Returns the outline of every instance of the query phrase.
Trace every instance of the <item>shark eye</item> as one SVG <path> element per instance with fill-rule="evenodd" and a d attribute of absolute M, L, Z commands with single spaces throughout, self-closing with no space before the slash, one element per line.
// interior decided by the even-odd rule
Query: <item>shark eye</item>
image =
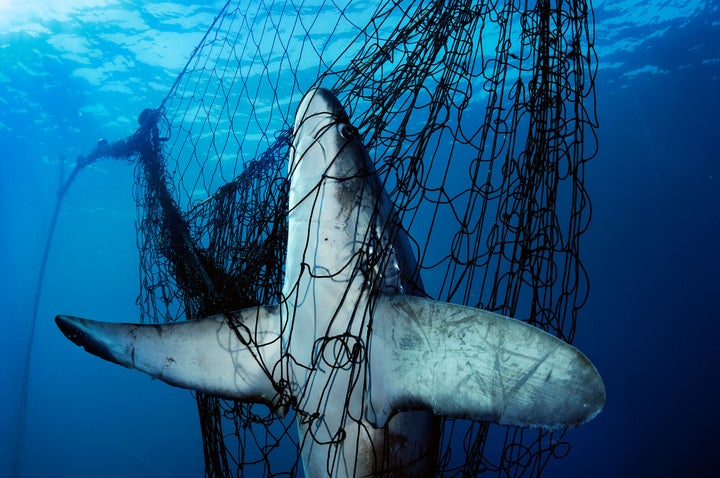
<path fill-rule="evenodd" d="M 339 132 L 342 138 L 349 140 L 353 139 L 355 136 L 355 128 L 353 127 L 349 124 L 342 124 L 339 129 Z"/>

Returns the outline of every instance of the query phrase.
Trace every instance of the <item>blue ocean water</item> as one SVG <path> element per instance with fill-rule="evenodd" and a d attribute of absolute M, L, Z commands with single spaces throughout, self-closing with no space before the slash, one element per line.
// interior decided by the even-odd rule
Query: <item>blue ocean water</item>
<path fill-rule="evenodd" d="M 591 297 L 579 320 L 576 345 L 590 357 L 603 375 L 608 395 L 607 407 L 594 421 L 567 434 L 574 447 L 568 457 L 551 465 L 546 476 L 717 476 L 720 466 L 715 459 L 720 401 L 719 316 L 714 302 L 720 294 L 720 161 L 720 11 L 712 1 L 595 2 L 599 67 L 597 89 L 600 153 L 587 169 L 587 183 L 593 203 L 592 225 L 583 242 L 583 260 L 591 279 Z M 203 4 L 101 0 L 18 2 L 0 0 L 0 265 L 0 324 L 0 470 L 11 470 L 24 351 L 43 247 L 63 165 L 67 176 L 76 156 L 90 152 L 98 138 L 120 139 L 135 129 L 137 113 L 160 102 L 223 2 Z M 79 177 L 65 199 L 47 269 L 34 348 L 29 391 L 25 477 L 175 477 L 202 476 L 202 453 L 194 400 L 189 393 L 90 357 L 64 339 L 51 319 L 61 312 L 107 320 L 135 321 L 138 279 L 130 166 L 102 161 Z"/>

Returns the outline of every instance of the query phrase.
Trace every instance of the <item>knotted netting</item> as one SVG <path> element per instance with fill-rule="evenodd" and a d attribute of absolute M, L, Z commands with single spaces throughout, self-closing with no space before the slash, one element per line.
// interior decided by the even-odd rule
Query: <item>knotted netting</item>
<path fill-rule="evenodd" d="M 135 195 L 138 206 L 138 239 L 141 261 L 140 305 L 144 322 L 187 320 L 280 301 L 287 239 L 287 162 L 292 140 L 291 124 L 300 99 L 310 87 L 321 85 L 334 91 L 358 128 L 402 223 L 410 234 L 427 295 L 438 300 L 478 307 L 524 320 L 571 343 L 578 314 L 588 295 L 588 279 L 581 262 L 580 239 L 590 220 L 590 202 L 584 186 L 584 164 L 596 155 L 594 84 L 596 69 L 592 8 L 589 1 L 532 1 L 272 2 L 240 0 L 226 3 L 159 108 L 143 112 L 140 129 L 123 144 L 131 146 L 137 160 Z M 265 407 L 223 400 L 198 392 L 196 396 L 201 424 L 207 477 L 302 475 L 293 406 L 284 418 Z M 570 451 L 562 433 L 498 426 L 480 422 L 444 419 L 438 457 L 437 476 L 540 476 L 546 464 Z M 99 155 L 114 156 L 115 143 Z M 264 364 L 271 376 L 275 364 Z"/>

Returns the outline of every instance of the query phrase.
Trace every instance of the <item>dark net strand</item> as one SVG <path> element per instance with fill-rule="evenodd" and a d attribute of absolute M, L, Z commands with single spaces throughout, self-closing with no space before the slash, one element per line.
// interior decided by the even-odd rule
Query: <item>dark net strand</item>
<path fill-rule="evenodd" d="M 427 294 L 436 299 L 483 308 L 524 320 L 572 343 L 579 311 L 587 299 L 589 284 L 581 259 L 580 240 L 591 218 L 590 200 L 584 185 L 584 168 L 597 152 L 594 84 L 596 69 L 592 7 L 589 1 L 423 1 L 379 2 L 375 9 L 362 2 L 268 2 L 253 0 L 226 3 L 159 108 L 143 113 L 141 129 L 123 143 L 113 143 L 103 156 L 135 159 L 141 292 L 138 300 L 144 322 L 165 322 L 192 319 L 280 301 L 287 236 L 287 161 L 291 145 L 293 115 L 303 94 L 312 86 L 328 86 L 338 95 L 360 132 L 412 244 Z M 312 411 L 298 410 L 282 383 L 276 384 L 285 418 L 263 406 L 242 404 L 196 393 L 204 446 L 206 477 L 301 475 L 299 448 L 308 437 L 298 437 L 292 419 L 312 420 Z M 562 433 L 507 427 L 463 420 L 443 419 L 437 476 L 540 476 L 547 464 L 570 453 Z M 362 356 L 357 337 L 333 337 L 343 349 Z M 261 364 L 274 378 L 281 362 Z"/>

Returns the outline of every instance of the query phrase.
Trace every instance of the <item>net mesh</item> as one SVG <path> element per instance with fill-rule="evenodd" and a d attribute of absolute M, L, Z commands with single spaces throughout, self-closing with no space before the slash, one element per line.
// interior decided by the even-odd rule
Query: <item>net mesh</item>
<path fill-rule="evenodd" d="M 590 202 L 584 186 L 584 165 L 596 155 L 594 84 L 596 69 L 592 7 L 589 1 L 413 1 L 369 3 L 344 1 L 267 2 L 255 0 L 227 2 L 159 108 L 141 114 L 141 128 L 125 142 L 137 160 L 135 194 L 138 207 L 138 242 L 141 260 L 141 293 L 138 299 L 144 322 L 164 322 L 191 319 L 280 300 L 287 235 L 287 166 L 293 117 L 301 97 L 310 87 L 320 85 L 334 90 L 358 128 L 402 222 L 410 235 L 427 294 L 436 299 L 483 308 L 524 320 L 571 343 L 578 314 L 588 295 L 588 279 L 580 259 L 580 239 L 590 220 Z M 263 407 L 222 400 L 197 392 L 207 477 L 302 475 L 293 410 L 283 419 Z M 571 447 L 560 432 L 537 431 L 462 420 L 443 420 L 437 476 L 539 476 L 549 461 L 565 456 Z M 113 143 L 103 155 L 116 156 Z"/>

